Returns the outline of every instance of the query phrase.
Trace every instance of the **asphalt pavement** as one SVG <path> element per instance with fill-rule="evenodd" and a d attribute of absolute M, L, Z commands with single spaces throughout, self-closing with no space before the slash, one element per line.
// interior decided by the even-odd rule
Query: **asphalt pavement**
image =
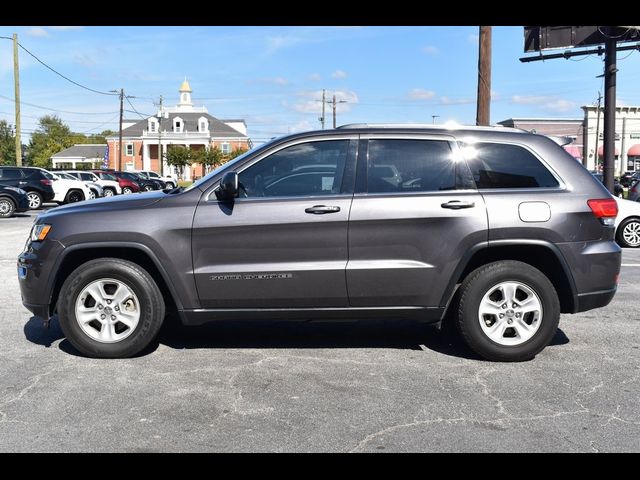
<path fill-rule="evenodd" d="M 241 322 L 186 328 L 167 321 L 157 344 L 137 358 L 122 360 L 97 360 L 81 357 L 64 338 L 57 322 L 45 330 L 21 304 L 15 261 L 23 247 L 35 214 L 30 213 L 0 222 L 0 451 L 95 452 L 224 452 L 237 451 L 284 452 L 639 452 L 640 444 L 640 250 L 625 249 L 618 293 L 609 307 L 574 315 L 563 315 L 554 342 L 532 361 L 514 364 L 485 362 L 431 328 L 394 322 L 358 323 L 261 323 Z"/>

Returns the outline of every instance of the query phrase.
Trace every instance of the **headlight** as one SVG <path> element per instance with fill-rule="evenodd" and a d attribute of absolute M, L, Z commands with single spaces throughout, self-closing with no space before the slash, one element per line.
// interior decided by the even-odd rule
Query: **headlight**
<path fill-rule="evenodd" d="M 51 229 L 51 225 L 43 224 L 37 224 L 32 227 L 30 238 L 32 242 L 42 241 L 46 238 L 48 234 Z"/>

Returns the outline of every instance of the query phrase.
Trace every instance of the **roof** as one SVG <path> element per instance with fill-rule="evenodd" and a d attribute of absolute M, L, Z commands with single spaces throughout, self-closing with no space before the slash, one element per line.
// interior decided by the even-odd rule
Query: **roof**
<path fill-rule="evenodd" d="M 409 123 L 405 124 L 399 123 L 356 123 L 352 124 L 347 124 L 337 127 L 337 129 L 364 129 L 388 129 L 411 130 L 415 129 L 424 130 L 460 130 L 483 131 L 496 131 L 523 132 L 525 131 L 517 128 L 507 127 L 502 125 L 484 126 L 471 126 L 456 124 L 413 124 Z"/>
<path fill-rule="evenodd" d="M 198 132 L 198 127 L 197 123 L 199 118 L 204 117 L 208 119 L 209 123 L 209 132 L 212 137 L 247 137 L 245 135 L 207 113 L 201 112 L 169 112 L 167 118 L 162 117 L 162 130 L 168 130 L 172 128 L 174 118 L 179 117 L 184 121 L 183 131 L 194 132 Z M 123 136 L 130 137 L 141 137 L 143 133 L 148 127 L 148 119 L 144 119 L 136 122 L 135 124 L 123 129 Z"/>
<path fill-rule="evenodd" d="M 104 157 L 105 150 L 107 146 L 106 144 L 77 144 L 53 155 L 52 158 L 76 157 L 89 158 L 100 158 Z"/>

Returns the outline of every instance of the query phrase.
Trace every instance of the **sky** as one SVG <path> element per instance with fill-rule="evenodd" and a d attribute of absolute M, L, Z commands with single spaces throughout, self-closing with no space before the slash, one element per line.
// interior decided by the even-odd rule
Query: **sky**
<path fill-rule="evenodd" d="M 342 101 L 337 108 L 337 125 L 360 122 L 425 123 L 455 121 L 462 124 L 475 124 L 478 44 L 478 26 L 319 27 L 251 27 L 55 26 L 0 27 L 0 37 L 18 33 L 19 42 L 48 65 L 78 83 L 102 92 L 123 88 L 132 105 L 125 102 L 125 118 L 134 119 L 155 113 L 160 94 L 168 107 L 177 104 L 179 86 L 185 77 L 190 81 L 195 106 L 205 105 L 216 118 L 244 118 L 250 135 L 257 145 L 275 136 L 319 128 L 322 89 Z M 603 59 L 595 55 L 522 64 L 519 59 L 523 54 L 523 26 L 497 26 L 493 27 L 491 123 L 514 117 L 582 118 L 581 105 L 594 104 L 603 88 Z M 91 92 L 62 79 L 20 49 L 20 74 L 23 135 L 28 136 L 36 127 L 39 116 L 56 113 L 75 131 L 88 134 L 118 128 L 118 97 Z M 640 105 L 640 51 L 618 52 L 618 105 Z M 13 123 L 13 102 L 14 90 L 12 41 L 0 39 L 0 118 Z M 327 104 L 326 126 L 331 128 L 331 107 Z"/>

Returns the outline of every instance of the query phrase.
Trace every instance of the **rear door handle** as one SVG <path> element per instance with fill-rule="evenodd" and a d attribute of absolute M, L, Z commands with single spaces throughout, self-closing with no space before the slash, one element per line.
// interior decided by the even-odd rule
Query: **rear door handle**
<path fill-rule="evenodd" d="M 336 206 L 314 205 L 316 206 L 310 207 L 305 209 L 305 212 L 311 214 L 322 214 L 335 213 L 340 211 L 340 207 L 338 206 L 337 206 Z"/>
<path fill-rule="evenodd" d="M 455 200 L 451 200 L 451 201 L 444 203 L 440 204 L 442 208 L 452 209 L 456 210 L 466 208 L 472 208 L 476 205 L 475 204 L 474 202 L 466 201 Z"/>

